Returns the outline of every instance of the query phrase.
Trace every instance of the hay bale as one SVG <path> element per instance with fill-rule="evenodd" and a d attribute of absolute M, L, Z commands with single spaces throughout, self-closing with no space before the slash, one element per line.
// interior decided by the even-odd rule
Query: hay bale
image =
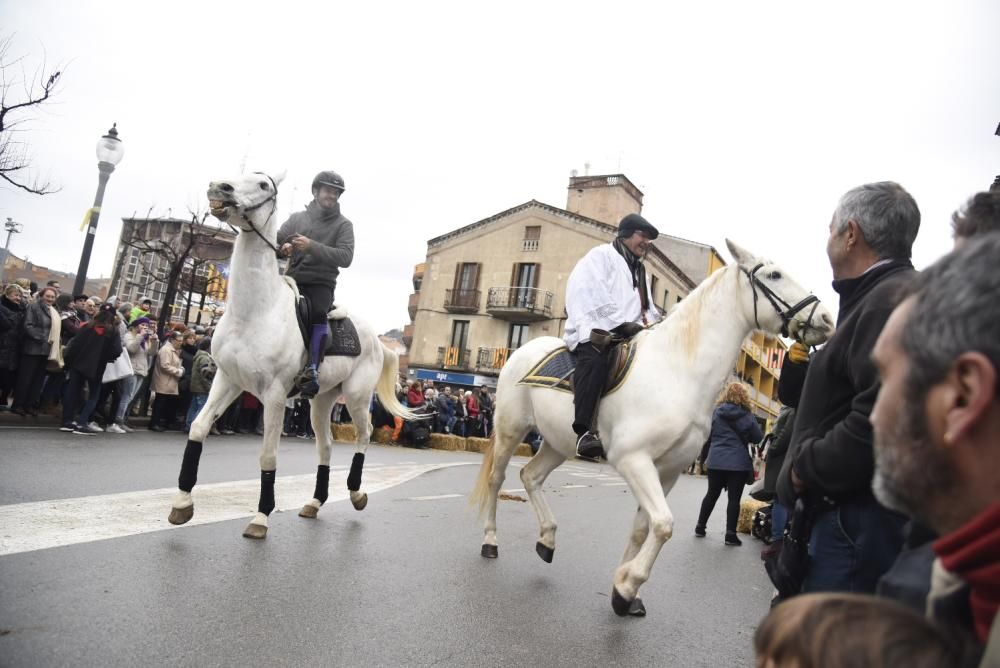
<path fill-rule="evenodd" d="M 450 451 L 463 451 L 465 448 L 465 439 L 451 434 L 433 433 L 430 439 L 430 447 L 436 449 Z"/>
<path fill-rule="evenodd" d="M 514 454 L 518 456 L 532 457 L 534 453 L 533 454 L 530 444 L 523 443 L 519 444 Z"/>
<path fill-rule="evenodd" d="M 768 505 L 768 503 L 756 500 L 749 497 L 744 497 L 741 501 L 737 527 L 737 532 L 741 533 L 750 534 L 752 525 L 753 517 L 757 510 Z"/>
<path fill-rule="evenodd" d="M 465 438 L 465 451 L 483 453 L 489 447 L 490 440 L 486 438 L 472 437 Z"/>
<path fill-rule="evenodd" d="M 357 442 L 357 428 L 352 424 L 331 424 L 331 432 L 334 440 L 342 442 Z"/>
<path fill-rule="evenodd" d="M 371 442 L 379 444 L 393 444 L 392 437 L 393 430 L 391 428 L 383 426 L 376 430 L 372 435 Z"/>

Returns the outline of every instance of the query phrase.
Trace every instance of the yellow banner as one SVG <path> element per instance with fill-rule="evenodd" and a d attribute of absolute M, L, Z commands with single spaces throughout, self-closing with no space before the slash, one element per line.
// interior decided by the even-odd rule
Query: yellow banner
<path fill-rule="evenodd" d="M 86 211 L 82 222 L 80 227 L 80 231 L 82 231 L 88 226 L 91 219 L 92 215 L 96 213 L 100 213 L 101 207 L 91 207 Z"/>

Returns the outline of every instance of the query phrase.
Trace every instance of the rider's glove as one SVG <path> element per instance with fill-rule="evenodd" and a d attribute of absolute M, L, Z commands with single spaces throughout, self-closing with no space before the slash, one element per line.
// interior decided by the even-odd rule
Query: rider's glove
<path fill-rule="evenodd" d="M 808 348 L 803 344 L 795 341 L 790 348 L 788 354 L 790 360 L 795 363 L 804 363 L 809 361 L 809 353 Z"/>
<path fill-rule="evenodd" d="M 624 338 L 629 338 L 641 332 L 644 328 L 641 324 L 633 322 L 626 322 L 611 330 L 616 334 Z"/>

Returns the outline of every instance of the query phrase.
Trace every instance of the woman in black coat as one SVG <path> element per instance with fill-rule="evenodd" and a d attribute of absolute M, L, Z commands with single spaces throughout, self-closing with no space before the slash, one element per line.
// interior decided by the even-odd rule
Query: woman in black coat
<path fill-rule="evenodd" d="M 21 341 L 21 354 L 19 358 L 16 386 L 11 411 L 21 415 L 29 414 L 33 415 L 37 414 L 36 408 L 45 375 L 46 365 L 53 344 L 50 340 L 53 326 L 53 317 L 58 318 L 53 306 L 57 296 L 55 288 L 47 287 L 40 290 L 35 300 L 27 305 Z"/>
<path fill-rule="evenodd" d="M 15 284 L 8 284 L 4 290 L 4 294 L 0 298 L 0 409 L 6 409 L 8 399 L 14 388 L 20 353 L 20 345 L 25 309 L 21 302 L 22 296 L 20 287 Z"/>
<path fill-rule="evenodd" d="M 743 488 L 754 467 L 747 446 L 764 438 L 759 424 L 750 411 L 749 395 L 742 383 L 735 382 L 728 385 L 713 414 L 710 438 L 710 448 L 707 459 L 708 475 L 708 490 L 703 500 L 695 532 L 698 537 L 706 536 L 706 523 L 724 487 L 728 489 L 725 544 L 736 546 L 743 544 L 735 534 Z"/>
<path fill-rule="evenodd" d="M 85 324 L 67 344 L 64 356 L 68 377 L 61 430 L 81 434 L 92 434 L 103 430 L 88 423 L 100 396 L 101 383 L 106 365 L 116 359 L 122 352 L 121 338 L 115 323 L 116 314 L 113 305 L 103 304 L 93 320 Z M 84 385 L 88 386 L 88 397 L 79 414 L 79 418 L 74 422 L 73 417 L 80 400 Z"/>

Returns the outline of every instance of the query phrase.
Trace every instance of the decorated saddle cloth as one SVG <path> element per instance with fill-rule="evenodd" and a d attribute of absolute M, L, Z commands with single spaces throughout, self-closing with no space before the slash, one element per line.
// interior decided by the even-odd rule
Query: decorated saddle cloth
<path fill-rule="evenodd" d="M 358 356 L 361 352 L 360 340 L 355 326 L 344 310 L 335 307 L 328 314 L 328 323 L 330 332 L 325 353 L 327 355 Z M 297 302 L 297 319 L 304 345 L 307 351 L 309 349 L 311 334 L 309 322 L 309 306 L 305 297 L 301 295 Z"/>
<path fill-rule="evenodd" d="M 550 388 L 573 393 L 573 377 L 578 358 L 564 346 L 551 352 L 539 362 L 520 380 L 519 384 Z M 633 339 L 615 345 L 610 352 L 609 373 L 601 396 L 609 394 L 617 390 L 625 382 L 631 369 L 635 354 L 636 347 Z"/>

